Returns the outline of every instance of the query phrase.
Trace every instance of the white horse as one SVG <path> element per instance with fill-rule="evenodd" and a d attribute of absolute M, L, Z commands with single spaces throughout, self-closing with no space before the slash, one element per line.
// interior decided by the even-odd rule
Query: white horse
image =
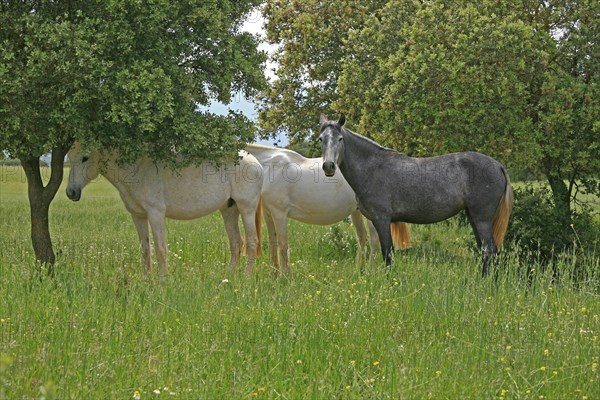
<path fill-rule="evenodd" d="M 367 234 L 364 225 L 362 215 L 358 209 L 355 194 L 341 174 L 326 178 L 322 168 L 322 158 L 306 158 L 291 150 L 259 145 L 247 145 L 246 150 L 260 162 L 264 170 L 263 176 L 262 203 L 269 236 L 270 258 L 276 273 L 280 271 L 280 261 L 285 274 L 290 271 L 288 252 L 287 219 L 291 218 L 309 224 L 328 225 L 340 222 L 350 215 L 357 232 L 359 248 L 359 258 L 362 262 L 366 254 Z M 391 225 L 395 246 L 404 249 L 409 247 L 409 235 L 407 223 L 396 223 Z M 375 228 L 369 221 L 371 256 L 371 262 L 374 262 L 379 241 Z"/>
<path fill-rule="evenodd" d="M 141 247 L 144 277 L 148 276 L 151 264 L 148 222 L 152 230 L 153 239 L 161 277 L 167 274 L 167 244 L 165 234 L 165 217 L 180 220 L 195 219 L 209 214 L 217 210 L 221 212 L 229 240 L 231 256 L 229 268 L 233 270 L 239 261 L 242 242 L 237 219 L 241 213 L 245 231 L 247 260 L 246 272 L 250 274 L 260 250 L 260 195 L 263 177 L 262 167 L 252 155 L 242 151 L 239 154 L 241 158 L 237 164 L 231 163 L 225 164 L 218 168 L 209 163 L 188 167 L 176 172 L 157 164 L 149 159 L 142 159 L 130 165 L 119 166 L 115 163 L 119 156 L 114 152 L 95 151 L 90 153 L 85 152 L 79 144 L 75 144 L 68 154 L 71 165 L 68 185 L 66 191 L 69 198 L 74 201 L 79 201 L 83 187 L 100 173 L 117 188 L 126 208 L 130 212 L 139 236 Z"/>

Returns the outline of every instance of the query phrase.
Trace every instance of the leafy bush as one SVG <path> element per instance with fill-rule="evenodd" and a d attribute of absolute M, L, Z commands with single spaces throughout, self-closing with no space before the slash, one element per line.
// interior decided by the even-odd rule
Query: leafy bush
<path fill-rule="evenodd" d="M 506 239 L 507 245 L 512 247 L 519 252 L 521 259 L 527 263 L 539 263 L 543 267 L 552 267 L 557 277 L 566 271 L 558 271 L 556 260 L 570 258 L 573 266 L 573 272 L 582 277 L 582 271 L 578 271 L 577 260 L 596 253 L 598 246 L 600 234 L 600 225 L 594 221 L 591 207 L 583 206 L 579 207 L 569 215 L 562 215 L 560 210 L 555 207 L 551 191 L 545 187 L 528 185 L 523 188 L 515 188 L 515 202 L 512 216 Z"/>
<path fill-rule="evenodd" d="M 322 256 L 333 257 L 340 254 L 355 254 L 358 248 L 358 246 L 354 232 L 347 229 L 346 230 L 344 225 L 349 224 L 349 220 L 345 220 L 344 222 L 331 225 L 325 235 L 319 239 L 319 249 Z"/>

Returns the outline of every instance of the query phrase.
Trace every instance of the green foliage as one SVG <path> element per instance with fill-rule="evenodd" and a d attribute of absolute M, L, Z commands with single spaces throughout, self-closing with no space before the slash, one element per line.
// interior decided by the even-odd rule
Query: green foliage
<path fill-rule="evenodd" d="M 516 248 L 525 262 L 530 265 L 537 262 L 545 266 L 552 265 L 557 275 L 562 275 L 568 271 L 556 271 L 556 264 L 561 254 L 577 258 L 586 253 L 593 254 L 600 250 L 600 225 L 593 220 L 594 212 L 588 207 L 582 207 L 568 215 L 561 214 L 562 209 L 555 207 L 552 194 L 546 187 L 531 184 L 521 188 L 515 188 L 515 203 L 512 217 L 507 233 L 506 242 Z M 570 218 L 571 223 L 566 229 L 564 220 Z"/>
<path fill-rule="evenodd" d="M 328 257 L 335 258 L 339 255 L 355 254 L 358 249 L 358 245 L 356 241 L 356 237 L 353 226 L 348 221 L 344 221 L 330 226 L 327 231 L 318 241 L 319 251 L 323 256 Z M 374 251 L 378 252 L 380 250 L 376 248 Z"/>
<path fill-rule="evenodd" d="M 545 61 L 543 51 L 535 40 L 531 26 L 517 16 L 487 2 L 444 2 L 425 2 L 414 11 L 412 16 L 398 24 L 399 17 L 373 21 L 374 29 L 388 32 L 393 27 L 398 30 L 394 38 L 364 32 L 375 37 L 370 47 L 386 48 L 386 54 L 373 62 L 378 65 L 375 84 L 370 84 L 365 79 L 373 79 L 371 71 L 354 79 L 361 71 L 364 57 L 357 59 L 349 58 L 340 81 L 340 108 L 348 109 L 352 115 L 369 116 L 359 123 L 359 130 L 365 131 L 378 140 L 402 151 L 420 155 L 429 155 L 455 151 L 476 150 L 504 159 L 517 158 L 532 163 L 538 159 L 535 128 L 532 124 L 532 106 L 529 100 L 531 83 Z M 386 9 L 390 15 L 402 7 L 401 2 L 389 2 Z M 364 104 L 358 88 L 364 88 L 368 99 L 378 99 Z M 364 47 L 367 38 L 358 34 L 355 39 Z M 391 40 L 398 44 L 389 46 Z"/>
<path fill-rule="evenodd" d="M 302 140 L 311 135 L 318 124 L 319 112 L 331 111 L 330 106 L 337 97 L 336 86 L 345 52 L 342 45 L 352 31 L 361 27 L 370 14 L 384 4 L 384 0 L 369 1 L 351 0 L 322 2 L 317 0 L 291 1 L 284 0 L 266 0 L 263 13 L 267 21 L 266 26 L 267 42 L 280 45 L 274 57 L 278 65 L 277 78 L 263 94 L 259 118 L 260 124 L 265 134 L 275 134 L 281 132 L 289 132 L 292 136 L 292 142 Z"/>
<path fill-rule="evenodd" d="M 254 139 L 251 124 L 236 114 L 231 120 L 196 114 L 197 105 L 207 105 L 213 98 L 227 103 L 235 91 L 251 96 L 265 84 L 262 71 L 265 55 L 257 50 L 257 38 L 238 30 L 245 15 L 260 2 L 255 0 L 233 1 L 190 1 L 171 2 L 159 0 L 148 3 L 133 1 L 3 2 L 0 8 L 0 148 L 20 157 L 41 155 L 55 147 L 68 147 L 75 139 L 94 146 L 119 149 L 126 162 L 145 155 L 173 163 L 176 156 L 172 149 L 188 149 L 177 156 L 178 160 L 218 159 L 225 153 L 230 156 L 245 142 Z"/>

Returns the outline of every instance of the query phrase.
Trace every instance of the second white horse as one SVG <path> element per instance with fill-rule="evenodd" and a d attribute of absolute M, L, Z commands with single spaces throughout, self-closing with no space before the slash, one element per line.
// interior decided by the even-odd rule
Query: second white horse
<path fill-rule="evenodd" d="M 359 248 L 359 258 L 363 261 L 366 255 L 367 232 L 364 226 L 362 214 L 358 210 L 355 194 L 341 174 L 327 178 L 322 170 L 322 158 L 306 158 L 292 150 L 252 144 L 247 146 L 245 150 L 254 156 L 263 167 L 262 205 L 269 236 L 270 256 L 273 267 L 277 273 L 290 271 L 288 248 L 287 219 L 291 218 L 309 224 L 330 225 L 341 221 L 350 215 L 357 232 Z M 390 225 L 395 244 L 398 248 L 405 249 L 410 247 L 408 225 L 402 222 Z M 369 220 L 371 255 L 371 261 L 374 262 L 379 241 L 377 233 Z"/>

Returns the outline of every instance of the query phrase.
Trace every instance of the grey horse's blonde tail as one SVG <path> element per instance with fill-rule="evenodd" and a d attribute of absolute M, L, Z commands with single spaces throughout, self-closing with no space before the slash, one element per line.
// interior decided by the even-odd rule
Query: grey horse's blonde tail
<path fill-rule="evenodd" d="M 394 246 L 395 247 L 400 249 L 405 250 L 411 247 L 410 238 L 410 234 L 408 224 L 403 222 L 393 222 L 390 226 L 391 235 Z"/>
<path fill-rule="evenodd" d="M 262 253 L 261 245 L 262 229 L 262 195 L 260 195 L 255 215 L 255 224 L 257 235 L 257 243 L 255 253 L 255 257 L 260 257 Z"/>
<path fill-rule="evenodd" d="M 513 205 L 514 198 L 512 189 L 507 171 L 502 166 L 502 171 L 506 180 L 505 193 L 501 199 L 494 216 L 492 224 L 493 237 L 497 248 L 501 248 L 507 229 Z"/>

